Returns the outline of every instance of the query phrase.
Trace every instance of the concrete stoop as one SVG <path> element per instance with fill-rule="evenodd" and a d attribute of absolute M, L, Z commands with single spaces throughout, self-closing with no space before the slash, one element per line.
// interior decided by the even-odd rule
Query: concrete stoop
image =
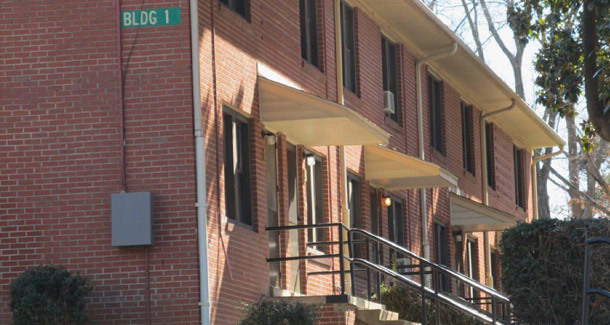
<path fill-rule="evenodd" d="M 398 313 L 393 312 L 381 309 L 358 309 L 356 312 L 356 319 L 364 324 L 371 325 L 420 325 L 419 323 L 415 323 L 399 319 Z"/>
<path fill-rule="evenodd" d="M 296 303 L 311 304 L 321 306 L 317 313 L 319 314 L 319 324 L 336 324 L 361 325 L 420 325 L 422 324 L 400 320 L 398 313 L 386 310 L 384 305 L 360 298 L 345 295 L 331 296 L 299 296 L 288 294 L 285 292 L 280 296 L 276 294 L 280 292 L 274 292 L 274 299 L 284 300 Z M 343 321 L 337 322 L 340 318 Z M 329 323 L 329 319 L 334 320 Z"/>

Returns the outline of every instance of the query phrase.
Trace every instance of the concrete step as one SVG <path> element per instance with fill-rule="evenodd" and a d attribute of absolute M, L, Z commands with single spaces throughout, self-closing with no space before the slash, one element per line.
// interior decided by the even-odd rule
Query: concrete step
<path fill-rule="evenodd" d="M 380 309 L 357 309 L 356 316 L 357 320 L 369 325 L 422 325 L 420 324 L 398 319 L 398 313 Z"/>

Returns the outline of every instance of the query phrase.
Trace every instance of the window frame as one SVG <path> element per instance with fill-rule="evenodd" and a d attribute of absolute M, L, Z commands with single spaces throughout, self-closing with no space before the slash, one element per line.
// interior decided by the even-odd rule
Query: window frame
<path fill-rule="evenodd" d="M 355 8 L 351 6 L 342 0 L 340 13 L 341 33 L 342 63 L 343 87 L 356 94 L 358 94 L 357 90 L 358 84 L 357 80 L 356 47 L 356 35 Z M 345 68 L 349 65 L 350 70 Z M 346 34 L 348 30 L 350 34 Z M 348 17 L 349 21 L 345 18 Z M 349 73 L 349 79 L 347 78 Z"/>
<path fill-rule="evenodd" d="M 391 91 L 394 95 L 395 114 L 383 113 L 388 117 L 395 122 L 400 125 L 402 124 L 400 118 L 402 114 L 399 104 L 399 96 L 398 92 L 399 87 L 398 68 L 399 67 L 398 60 L 398 44 L 393 42 L 387 37 L 381 33 L 382 67 L 382 71 L 383 91 Z"/>
<path fill-rule="evenodd" d="M 250 19 L 250 1 L 248 0 L 219 0 L 218 3 L 224 6 L 243 18 L 244 19 L 249 21 Z M 243 2 L 243 12 L 240 12 L 237 7 L 239 3 L 239 2 Z"/>
<path fill-rule="evenodd" d="M 250 136 L 251 128 L 250 121 L 245 117 L 225 106 L 223 108 L 223 151 L 224 183 L 225 215 L 227 219 L 249 228 L 253 228 L 255 222 L 253 214 L 252 187 L 251 162 L 251 145 Z M 229 150 L 227 127 L 227 123 L 229 119 L 231 123 L 230 144 L 230 157 L 228 156 Z M 237 153 L 242 157 L 236 165 L 234 155 Z M 232 164 L 233 173 L 228 174 Z M 233 200 L 233 207 L 229 209 L 231 200 Z M 231 192 L 230 187 L 231 179 L 233 184 Z M 239 132 L 239 137 L 234 136 Z"/>
<path fill-rule="evenodd" d="M 472 105 L 468 105 L 462 101 L 461 105 L 462 129 L 462 149 L 463 169 L 475 176 L 474 142 L 473 117 L 474 117 L 473 110 L 474 110 Z"/>
<path fill-rule="evenodd" d="M 496 191 L 496 185 L 495 158 L 495 154 L 494 131 L 494 123 L 485 122 L 486 154 L 486 162 L 487 182 L 487 186 L 488 186 Z"/>
<path fill-rule="evenodd" d="M 521 149 L 515 145 L 513 145 L 513 158 L 515 193 L 515 202 L 517 206 L 525 210 L 526 206 L 525 188 L 525 184 L 524 175 L 525 177 L 524 168 L 524 161 L 525 153 L 523 149 Z"/>
<path fill-rule="evenodd" d="M 448 228 L 446 224 L 434 219 L 434 256 L 436 264 L 443 265 L 449 267 L 449 243 Z M 450 283 L 449 282 L 449 278 L 443 274 L 439 274 L 440 285 L 439 290 L 445 292 L 449 290 Z"/>
<path fill-rule="evenodd" d="M 443 98 L 443 82 L 431 74 L 428 74 L 428 89 L 429 111 L 430 146 L 436 151 L 444 155 L 445 153 L 444 109 Z"/>
<path fill-rule="evenodd" d="M 325 185 L 323 159 L 321 156 L 309 151 L 305 151 L 302 156 L 305 160 L 306 170 L 304 174 L 306 189 L 305 197 L 307 208 L 306 224 L 311 225 L 325 223 L 326 219 L 326 210 L 324 204 L 324 191 Z M 308 229 L 307 234 L 309 243 L 321 241 L 325 241 L 326 231 L 322 228 L 317 228 L 313 229 Z M 315 160 L 315 164 L 313 166 L 309 165 L 307 159 L 312 156 Z M 316 245 L 315 245 L 311 247 L 320 251 L 324 248 Z"/>
<path fill-rule="evenodd" d="M 387 207 L 388 227 L 388 239 L 392 242 L 396 244 L 404 247 L 406 242 L 405 236 L 404 225 L 404 212 L 405 212 L 403 200 L 398 198 L 393 195 L 390 195 L 392 201 L 391 205 Z M 396 207 L 397 203 L 401 206 L 399 217 L 397 220 Z M 390 208 L 392 212 L 392 224 L 390 221 Z"/>
<path fill-rule="evenodd" d="M 301 36 L 301 57 L 303 61 L 319 69 L 320 69 L 320 51 L 318 23 L 318 0 L 299 0 L 300 38 Z"/>

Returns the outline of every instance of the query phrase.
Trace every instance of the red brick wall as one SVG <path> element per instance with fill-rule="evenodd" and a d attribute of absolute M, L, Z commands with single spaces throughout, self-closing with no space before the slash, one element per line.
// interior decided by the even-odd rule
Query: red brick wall
<path fill-rule="evenodd" d="M 182 23 L 178 26 L 124 30 L 122 46 L 125 71 L 126 145 L 128 191 L 151 190 L 155 196 L 155 245 L 151 248 L 118 249 L 110 247 L 109 194 L 120 190 L 119 95 L 114 1 L 101 1 L 91 5 L 69 0 L 61 5 L 9 2 L 0 14 L 12 27 L 0 39 L 8 45 L 0 62 L 14 68 L 0 71 L 4 97 L 0 97 L 0 145 L 9 149 L 0 151 L 0 263 L 0 323 L 9 319 L 7 284 L 28 266 L 44 263 L 58 263 L 92 278 L 96 287 L 89 306 L 93 320 L 103 323 L 143 322 L 146 317 L 148 292 L 145 285 L 150 282 L 151 315 L 155 322 L 191 323 L 198 322 L 198 271 L 196 230 L 188 4 L 187 0 L 146 1 L 145 8 L 180 6 Z M 303 90 L 329 100 L 337 100 L 333 0 L 319 0 L 320 69 L 303 62 L 300 55 L 298 0 L 252 0 L 247 21 L 215 0 L 199 2 L 201 88 L 206 160 L 211 308 L 212 322 L 232 325 L 241 317 L 237 302 L 254 300 L 269 291 L 267 256 L 268 250 L 265 169 L 257 88 L 257 62 L 266 64 L 299 84 Z M 358 95 L 345 90 L 346 104 L 391 134 L 389 147 L 413 156 L 418 154 L 416 112 L 415 57 L 407 46 L 398 45 L 400 124 L 386 118 L 382 110 L 381 29 L 365 12 L 356 7 Z M 252 171 L 253 226 L 249 228 L 225 218 L 222 122 L 223 105 L 250 118 Z M 446 81 L 443 88 L 446 154 L 433 153 L 429 145 L 427 79 L 423 70 L 425 158 L 441 165 L 460 178 L 458 185 L 473 200 L 482 201 L 478 112 L 474 113 L 475 176 L 462 171 L 460 94 Z M 526 213 L 515 207 L 511 139 L 498 128 L 495 133 L 497 190 L 490 192 L 490 205 L 525 218 Z M 341 221 L 339 148 L 297 148 L 314 150 L 324 159 L 327 222 Z M 392 192 L 404 201 L 405 243 L 416 254 L 421 251 L 421 222 L 418 190 Z M 307 271 L 337 268 L 337 260 L 301 263 L 301 290 L 311 295 L 337 293 L 338 276 L 307 276 Z M 433 220 L 450 224 L 448 189 L 428 190 L 429 238 L 433 241 Z M 286 138 L 280 135 L 278 143 L 279 157 L 280 221 L 287 223 Z M 346 147 L 346 165 L 350 171 L 365 179 L 361 147 Z M 362 181 L 363 226 L 370 230 L 368 182 Z M 306 215 L 303 169 L 299 167 L 300 215 Z M 282 264 L 282 286 L 288 290 L 292 275 L 286 262 Z M 388 237 L 386 208 L 381 208 L 381 235 Z M 283 256 L 287 255 L 290 234 L 281 236 L 280 247 Z M 123 0 L 123 9 L 139 9 L 140 0 Z M 529 203 L 529 168 L 524 169 Z M 331 231 L 328 240 L 338 240 L 338 231 Z M 455 256 L 452 238 L 449 257 Z M 42 18 L 30 20 L 32 11 Z M 305 232 L 301 230 L 301 243 L 305 243 Z"/>
<path fill-rule="evenodd" d="M 57 264 L 90 278 L 95 288 L 89 301 L 88 313 L 93 321 L 106 324 L 145 323 L 149 299 L 152 323 L 194 323 L 199 319 L 195 192 L 188 1 L 147 1 L 143 8 L 180 7 L 181 25 L 175 26 L 123 30 L 122 50 L 124 74 L 127 190 L 132 191 L 152 191 L 155 199 L 154 244 L 151 248 L 115 248 L 111 246 L 110 194 L 120 191 L 120 115 L 116 1 L 70 2 L 26 2 L 4 1 L 0 16 L 3 22 L 0 84 L 3 90 L 0 100 L 0 206 L 0 323 L 9 323 L 9 283 L 27 267 L 42 264 Z M 142 1 L 122 0 L 122 9 L 138 9 Z"/>

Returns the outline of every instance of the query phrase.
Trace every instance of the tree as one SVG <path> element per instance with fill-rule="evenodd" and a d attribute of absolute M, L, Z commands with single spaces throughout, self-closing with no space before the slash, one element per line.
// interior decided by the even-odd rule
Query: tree
<path fill-rule="evenodd" d="M 546 108 L 542 117 L 552 128 L 556 128 L 559 123 L 560 112 L 572 112 L 561 116 L 565 117 L 567 130 L 569 178 L 558 177 L 559 173 L 552 166 L 550 158 L 537 164 L 538 202 L 538 215 L 542 218 L 547 218 L 551 215 L 547 183 L 553 175 L 556 179 L 551 180 L 567 191 L 570 199 L 571 216 L 575 218 L 591 217 L 596 213 L 605 213 L 605 197 L 599 193 L 604 193 L 607 187 L 592 177 L 588 166 L 596 166 L 598 173 L 604 166 L 603 162 L 608 158 L 607 150 L 596 151 L 596 158 L 603 163 L 593 164 L 591 155 L 586 154 L 579 147 L 579 143 L 583 141 L 575 119 L 578 97 L 573 90 L 582 86 L 582 80 L 579 76 L 579 67 L 571 62 L 577 62 L 582 53 L 577 42 L 572 42 L 570 32 L 578 22 L 579 15 L 577 10 L 566 13 L 559 25 L 544 32 L 535 33 L 523 32 L 530 29 L 535 16 L 528 12 L 523 12 L 519 15 L 514 15 L 516 3 L 512 0 L 506 0 L 490 2 L 491 8 L 485 0 L 460 0 L 460 5 L 464 11 L 464 18 L 457 24 L 451 24 L 462 37 L 472 37 L 473 50 L 484 61 L 484 46 L 487 40 L 483 40 L 479 30 L 483 24 L 478 24 L 478 12 L 482 12 L 489 31 L 489 38 L 493 39 L 509 61 L 513 72 L 516 92 L 524 98 L 524 86 L 522 74 L 524 51 L 531 40 L 541 44 L 541 51 L 548 55 L 538 55 L 535 66 L 539 74 L 535 84 L 540 88 L 537 102 Z M 508 44 L 499 32 L 507 24 L 512 31 L 512 44 Z M 552 147 L 534 152 L 536 156 L 552 153 Z M 585 137 L 585 143 L 606 143 L 595 140 Z M 586 191 L 580 188 L 581 178 L 586 179 Z M 444 3 L 443 10 L 451 9 L 451 4 Z M 470 33 L 465 33 L 464 26 L 470 29 Z M 574 97 L 565 97 L 561 94 L 570 94 Z M 454 6 L 458 6 L 458 1 L 454 0 Z M 552 56 L 560 58 L 552 60 Z"/>
<path fill-rule="evenodd" d="M 508 9 L 509 24 L 519 37 L 530 38 L 540 37 L 543 45 L 538 53 L 536 68 L 540 76 L 537 82 L 545 92 L 538 98 L 546 107 L 558 111 L 563 118 L 577 115 L 574 109 L 584 87 L 588 118 L 582 124 L 583 131 L 582 142 L 584 149 L 590 152 L 593 137 L 596 133 L 605 141 L 610 141 L 610 77 L 608 73 L 610 66 L 610 0 L 586 0 L 582 1 L 562 0 L 527 0 L 514 3 Z"/>

